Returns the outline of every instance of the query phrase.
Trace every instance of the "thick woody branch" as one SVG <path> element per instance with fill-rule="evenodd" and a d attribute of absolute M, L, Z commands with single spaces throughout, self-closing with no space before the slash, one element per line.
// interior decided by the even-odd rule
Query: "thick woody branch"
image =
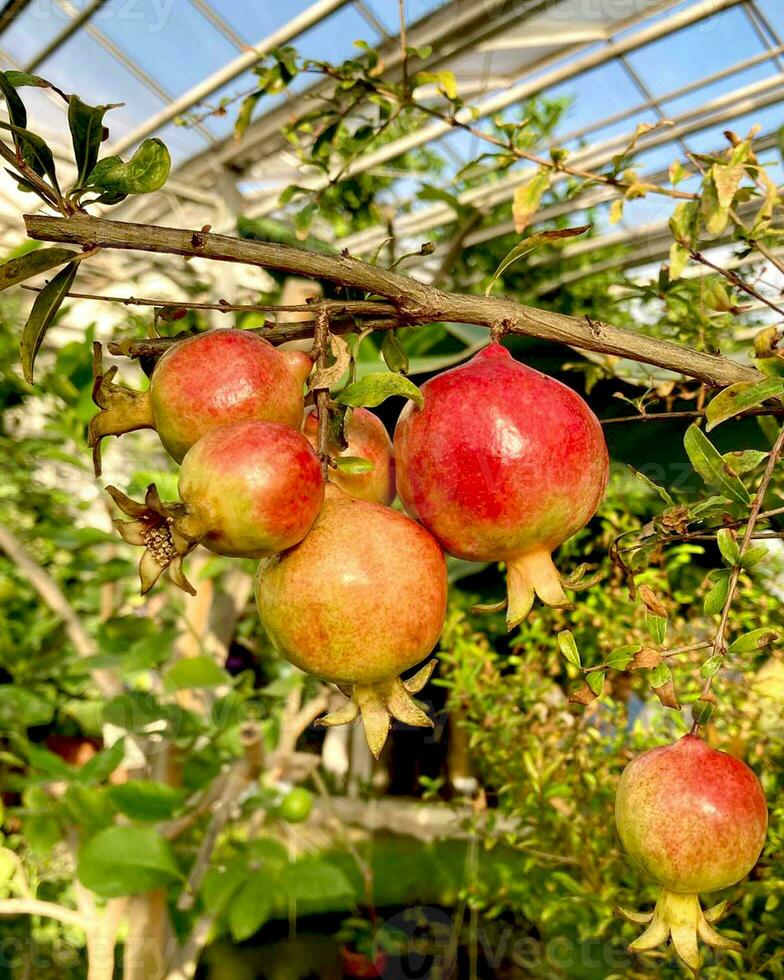
<path fill-rule="evenodd" d="M 650 364 L 717 386 L 760 379 L 759 372 L 723 357 L 704 353 L 664 340 L 652 338 L 586 318 L 574 317 L 517 304 L 504 299 L 444 292 L 399 273 L 370 265 L 345 254 L 336 255 L 313 252 L 284 245 L 243 240 L 216 234 L 97 219 L 79 215 L 68 218 L 28 215 L 24 217 L 28 234 L 32 239 L 105 248 L 200 257 L 257 266 L 349 286 L 386 299 L 396 307 L 403 323 L 415 324 L 445 321 L 476 324 L 490 328 L 502 323 L 507 333 L 538 337 L 584 349 Z"/>

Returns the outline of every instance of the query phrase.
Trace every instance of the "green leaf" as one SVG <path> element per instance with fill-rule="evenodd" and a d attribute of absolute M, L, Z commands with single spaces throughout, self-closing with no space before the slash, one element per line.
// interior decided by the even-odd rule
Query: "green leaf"
<path fill-rule="evenodd" d="M 83 786 L 104 781 L 123 761 L 125 750 L 124 739 L 120 738 L 112 746 L 99 752 L 84 764 L 78 772 L 78 780 Z"/>
<path fill-rule="evenodd" d="M 727 472 L 727 468 L 721 455 L 696 424 L 691 424 L 684 437 L 684 446 L 694 469 L 708 485 L 719 489 L 727 498 L 746 505 L 750 502 L 750 495 L 740 480 Z"/>
<path fill-rule="evenodd" d="M 658 644 L 662 644 L 666 641 L 668 623 L 667 618 L 657 615 L 646 609 L 646 627 L 651 638 Z"/>
<path fill-rule="evenodd" d="M 310 904 L 316 905 L 354 898 L 355 894 L 353 887 L 343 871 L 337 866 L 319 858 L 306 857 L 299 860 L 285 868 L 280 880 L 280 890 L 285 897 Z"/>
<path fill-rule="evenodd" d="M 6 102 L 10 121 L 13 126 L 24 129 L 27 125 L 27 113 L 23 102 L 9 76 L 12 73 L 6 72 L 0 72 L 0 90 Z M 15 144 L 17 144 L 16 137 L 14 137 Z"/>
<path fill-rule="evenodd" d="M 102 714 L 104 722 L 125 730 L 134 732 L 141 731 L 151 724 L 168 718 L 170 709 L 166 706 L 160 704 L 152 694 L 140 691 L 131 691 L 114 698 L 104 706 Z"/>
<path fill-rule="evenodd" d="M 229 926 L 233 940 L 238 942 L 250 938 L 269 919 L 272 909 L 273 890 L 268 874 L 257 874 L 246 881 L 232 899 L 229 911 Z"/>
<path fill-rule="evenodd" d="M 706 411 L 707 424 L 706 431 L 710 431 L 716 426 L 722 422 L 745 411 L 759 406 L 769 399 L 784 396 L 784 381 L 777 378 L 767 378 L 759 382 L 741 382 L 730 386 L 722 390 L 709 404 Z"/>
<path fill-rule="evenodd" d="M 92 172 L 97 163 L 101 144 L 105 137 L 103 118 L 107 110 L 118 106 L 107 105 L 91 106 L 84 103 L 76 94 L 69 97 L 68 120 L 78 175 L 73 188 L 79 188 L 84 186 L 86 179 Z"/>
<path fill-rule="evenodd" d="M 607 658 L 606 663 L 609 668 L 620 670 L 625 670 L 634 658 L 641 648 L 638 644 L 632 644 L 619 647 L 611 651 Z"/>
<path fill-rule="evenodd" d="M 706 679 L 715 675 L 721 667 L 724 658 L 718 654 L 709 658 L 700 666 L 700 676 Z"/>
<path fill-rule="evenodd" d="M 116 811 L 109 799 L 105 789 L 90 788 L 79 784 L 71 784 L 67 789 L 63 797 L 63 806 L 66 816 L 66 822 L 75 824 L 91 835 L 96 833 L 113 822 Z"/>
<path fill-rule="evenodd" d="M 732 532 L 727 528 L 721 528 L 717 534 L 717 542 L 720 552 L 727 563 L 731 566 L 738 564 L 740 555 L 740 551 L 738 543 Z"/>
<path fill-rule="evenodd" d="M 266 94 L 263 88 L 253 92 L 244 98 L 241 104 L 235 124 L 234 129 L 234 137 L 239 140 L 244 136 L 251 121 L 257 102 Z"/>
<path fill-rule="evenodd" d="M 705 725 L 711 718 L 715 709 L 715 704 L 711 701 L 706 701 L 698 700 L 692 704 L 692 717 L 695 722 L 700 725 Z"/>
<path fill-rule="evenodd" d="M 359 380 L 348 385 L 340 394 L 337 399 L 337 403 L 357 407 L 375 407 L 390 397 L 399 396 L 411 399 L 421 409 L 424 405 L 424 397 L 418 387 L 408 379 L 398 374 L 382 372 L 367 374 Z"/>
<path fill-rule="evenodd" d="M 1 684 L 0 689 L 0 730 L 5 731 L 22 729 L 33 726 L 48 724 L 52 719 L 54 712 L 54 703 L 38 694 L 30 689 L 12 684 Z"/>
<path fill-rule="evenodd" d="M 0 128 L 7 129 L 13 133 L 15 143 L 26 165 L 37 174 L 42 177 L 48 177 L 52 185 L 59 194 L 59 189 L 54 158 L 51 150 L 46 141 L 35 133 L 25 128 L 0 122 Z M 22 175 L 14 175 L 16 179 L 25 184 L 35 193 L 39 193 L 35 185 L 28 181 Z"/>
<path fill-rule="evenodd" d="M 144 141 L 126 164 L 119 156 L 106 157 L 98 162 L 86 180 L 86 186 L 103 191 L 108 203 L 130 194 L 150 193 L 160 189 L 166 183 L 171 167 L 171 160 L 168 150 L 163 142 L 155 137 Z"/>
<path fill-rule="evenodd" d="M 0 291 L 38 275 L 51 269 L 69 262 L 77 253 L 70 249 L 55 247 L 34 250 L 23 255 L 0 264 Z"/>
<path fill-rule="evenodd" d="M 57 780 L 71 781 L 76 772 L 76 768 L 68 764 L 59 756 L 43 746 L 31 742 L 26 745 L 24 750 L 32 769 L 46 777 Z"/>
<path fill-rule="evenodd" d="M 407 374 L 409 369 L 409 359 L 407 354 L 396 334 L 393 330 L 386 331 L 382 342 L 381 353 L 384 360 L 390 371 L 398 373 Z"/>
<path fill-rule="evenodd" d="M 675 507 L 675 502 L 673 498 L 665 488 L 657 484 L 641 471 L 636 470 L 630 466 L 630 468 L 636 477 L 642 481 L 647 486 L 659 495 L 660 498 L 671 507 Z"/>
<path fill-rule="evenodd" d="M 20 352 L 25 380 L 29 383 L 33 382 L 33 370 L 36 357 L 44 338 L 72 285 L 78 268 L 78 263 L 70 262 L 38 293 L 27 321 L 23 329 L 20 344 Z"/>
<path fill-rule="evenodd" d="M 111 826 L 100 831 L 84 843 L 78 854 L 77 867 L 77 877 L 84 886 L 104 898 L 111 898 L 142 893 L 168 884 L 181 876 L 167 840 L 151 828 L 143 828 L 132 826 Z"/>
<path fill-rule="evenodd" d="M 727 569 L 723 569 L 712 573 L 709 577 L 713 584 L 705 597 L 703 607 L 706 615 L 714 615 L 722 611 L 728 595 L 729 587 L 729 583 L 731 572 Z"/>
<path fill-rule="evenodd" d="M 605 673 L 604 671 L 592 671 L 586 675 L 586 682 L 593 693 L 600 697 L 604 688 Z"/>
<path fill-rule="evenodd" d="M 164 675 L 164 688 L 169 691 L 190 688 L 208 688 L 227 684 L 231 682 L 231 677 L 226 671 L 219 667 L 210 656 L 202 656 L 191 658 L 184 658 L 176 662 Z"/>
<path fill-rule="evenodd" d="M 729 647 L 729 653 L 733 654 L 738 653 L 746 653 L 757 652 L 779 639 L 781 632 L 778 628 L 762 627 L 748 632 L 736 638 Z"/>
<path fill-rule="evenodd" d="M 359 475 L 368 473 L 373 471 L 374 467 L 374 463 L 370 460 L 361 457 L 349 456 L 343 456 L 335 458 L 334 462 L 338 471 L 351 475 Z"/>
<path fill-rule="evenodd" d="M 669 667 L 666 663 L 660 663 L 658 666 L 650 670 L 648 677 L 649 682 L 652 688 L 659 688 L 665 685 L 668 681 L 672 681 L 673 677 L 672 673 Z"/>
<path fill-rule="evenodd" d="M 557 641 L 560 652 L 569 663 L 579 668 L 581 665 L 581 657 L 575 640 L 570 630 L 562 630 L 557 637 Z"/>
<path fill-rule="evenodd" d="M 759 545 L 747 549 L 739 559 L 739 563 L 743 569 L 747 569 L 751 568 L 766 558 L 768 554 L 768 548 L 764 545 Z"/>
<path fill-rule="evenodd" d="M 759 450 L 743 450 L 741 451 L 735 451 L 723 454 L 723 458 L 726 464 L 735 475 L 739 476 L 752 471 L 764 461 L 770 454 Z"/>
<path fill-rule="evenodd" d="M 242 884 L 255 873 L 249 866 L 244 856 L 240 856 L 231 860 L 223 867 L 211 867 L 206 874 L 200 890 L 201 896 L 205 906 L 212 914 L 219 916 Z"/>
<path fill-rule="evenodd" d="M 123 784 L 110 787 L 107 794 L 118 811 L 133 820 L 144 821 L 160 821 L 169 819 L 181 808 L 184 798 L 184 792 L 160 782 L 148 781 L 130 781 Z"/>
<path fill-rule="evenodd" d="M 590 226 L 583 226 L 574 228 L 544 231 L 525 238 L 510 250 L 499 265 L 492 277 L 485 290 L 485 296 L 489 296 L 493 286 L 500 276 L 513 264 L 521 258 L 543 244 L 549 244 L 560 239 L 573 237 L 583 234 L 588 231 Z"/>

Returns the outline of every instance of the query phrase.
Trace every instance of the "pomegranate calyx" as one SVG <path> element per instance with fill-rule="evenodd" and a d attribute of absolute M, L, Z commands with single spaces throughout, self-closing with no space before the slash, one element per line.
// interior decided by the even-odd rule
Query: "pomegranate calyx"
<path fill-rule="evenodd" d="M 113 524 L 123 539 L 128 543 L 144 547 L 139 566 L 141 594 L 145 595 L 156 583 L 165 570 L 171 581 L 185 592 L 196 595 L 195 589 L 185 576 L 182 567 L 183 559 L 198 543 L 185 538 L 177 528 L 177 520 L 187 516 L 187 510 L 182 503 L 165 503 L 161 501 L 155 483 L 147 488 L 144 504 L 135 501 L 113 486 L 107 486 L 106 490 L 123 513 L 132 518 L 131 521 L 114 520 Z"/>
<path fill-rule="evenodd" d="M 93 450 L 93 460 L 95 475 L 100 476 L 102 467 L 101 462 L 101 440 L 106 436 L 113 435 L 118 436 L 128 432 L 149 428 L 155 428 L 149 392 L 140 392 L 113 381 L 118 369 L 114 366 L 104 373 L 102 362 L 102 346 L 96 342 L 93 346 L 93 384 L 92 399 L 100 411 L 90 419 L 88 427 L 88 444 Z"/>
<path fill-rule="evenodd" d="M 506 566 L 508 602 L 506 620 L 507 630 L 511 631 L 525 619 L 532 608 L 535 595 L 548 606 L 572 609 L 572 604 L 565 594 L 562 580 L 548 551 L 540 551 L 527 554 L 508 560 Z"/>
<path fill-rule="evenodd" d="M 702 911 L 697 894 L 678 893 L 663 889 L 652 913 L 639 913 L 616 907 L 616 913 L 637 924 L 647 925 L 647 929 L 628 947 L 630 952 L 643 952 L 651 950 L 671 939 L 673 947 L 682 961 L 697 975 L 700 967 L 698 947 L 698 938 L 711 947 L 722 949 L 741 950 L 741 944 L 724 937 L 712 928 L 712 924 L 718 921 L 727 910 L 728 902 L 721 902 L 709 909 Z"/>
<path fill-rule="evenodd" d="M 436 666 L 436 661 L 432 660 L 407 680 L 396 678 L 372 684 L 355 684 L 350 689 L 349 700 L 335 711 L 319 719 L 316 724 L 323 727 L 332 727 L 353 722 L 357 717 L 361 716 L 368 745 L 374 757 L 378 759 L 388 736 L 392 718 L 414 727 L 433 727 L 433 722 L 414 700 L 413 695 L 417 693 L 426 685 Z M 347 689 L 341 685 L 341 690 L 348 694 Z"/>

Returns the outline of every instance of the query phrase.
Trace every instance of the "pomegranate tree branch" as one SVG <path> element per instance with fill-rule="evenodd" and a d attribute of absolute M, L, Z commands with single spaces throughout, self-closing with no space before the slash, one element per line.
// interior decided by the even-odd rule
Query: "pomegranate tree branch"
<path fill-rule="evenodd" d="M 517 304 L 509 300 L 441 291 L 400 273 L 367 264 L 345 253 L 334 255 L 272 243 L 242 240 L 228 236 L 148 225 L 103 220 L 80 215 L 65 218 L 28 214 L 25 219 L 28 234 L 32 239 L 104 248 L 199 257 L 252 265 L 349 286 L 388 300 L 396 309 L 403 324 L 446 322 L 469 323 L 489 327 L 505 322 L 508 333 L 535 337 L 653 365 L 691 377 L 711 386 L 724 386 L 742 381 L 758 381 L 762 376 L 754 369 L 721 356 L 700 352 L 675 343 L 639 334 L 583 317 L 576 317 Z"/>
<path fill-rule="evenodd" d="M 198 302 L 187 300 L 176 300 L 159 298 L 125 297 L 77 292 L 73 291 L 68 294 L 72 298 L 132 306 L 227 312 L 291 312 L 316 313 L 324 309 L 332 315 L 377 316 L 396 313 L 395 307 L 388 303 L 355 301 L 327 300 L 295 305 L 257 304 L 234 304 L 222 299 L 215 302 Z M 23 288 L 33 292 L 40 292 L 41 288 L 24 285 Z M 83 256 L 77 256 L 78 261 Z"/>
<path fill-rule="evenodd" d="M 784 449 L 784 425 L 783 425 L 773 446 L 750 512 L 748 522 L 739 548 L 737 560 L 732 569 L 726 598 L 712 648 L 712 656 L 724 657 L 726 653 L 725 635 L 732 606 L 738 585 L 742 564 L 742 560 L 754 536 L 755 526 L 761 515 L 764 499 L 780 457 Z M 711 689 L 714 673 L 707 677 L 700 698 L 705 700 Z M 691 731 L 696 734 L 700 726 L 696 720 Z"/>

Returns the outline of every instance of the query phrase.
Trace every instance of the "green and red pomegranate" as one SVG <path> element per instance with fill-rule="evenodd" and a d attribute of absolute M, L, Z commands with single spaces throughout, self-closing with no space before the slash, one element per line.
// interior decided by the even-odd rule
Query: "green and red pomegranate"
<path fill-rule="evenodd" d="M 627 918 L 649 928 L 629 946 L 635 952 L 650 950 L 671 939 L 678 956 L 695 972 L 699 969 L 698 938 L 717 948 L 739 948 L 738 944 L 721 936 L 712 926 L 727 907 L 725 902 L 703 912 L 697 895 L 727 888 L 744 878 L 756 864 L 766 838 L 767 810 L 763 789 L 753 772 L 742 761 L 726 753 L 714 750 L 696 735 L 690 734 L 673 744 L 655 748 L 634 759 L 623 772 L 616 796 L 616 823 L 623 846 L 635 863 L 663 888 L 653 913 L 620 912 Z"/>
<path fill-rule="evenodd" d="M 156 429 L 163 445 L 178 463 L 198 439 L 216 427 L 248 420 L 275 422 L 299 429 L 304 411 L 303 384 L 312 368 L 312 357 L 300 351 L 282 351 L 250 332 L 238 329 L 215 329 L 179 342 L 167 350 L 155 366 L 148 391 L 138 392 L 112 383 L 114 372 L 98 375 L 94 396 L 102 410 L 90 423 L 90 441 L 93 446 L 105 436 L 146 428 Z"/>
<path fill-rule="evenodd" d="M 369 472 L 351 472 L 338 468 L 329 468 L 329 479 L 349 495 L 375 503 L 390 505 L 396 496 L 392 442 L 381 420 L 365 408 L 353 408 L 348 411 L 344 428 L 345 448 L 338 446 L 330 446 L 330 455 L 339 459 L 353 458 L 365 461 L 371 465 Z M 316 448 L 318 435 L 318 416 L 315 410 L 309 410 L 304 417 L 303 432 L 311 444 Z"/>
<path fill-rule="evenodd" d="M 608 475 L 608 454 L 599 422 L 582 399 L 565 385 L 514 360 L 506 349 L 494 341 L 465 364 L 428 380 L 422 387 L 424 406 L 421 410 L 410 402 L 401 415 L 394 437 L 398 493 L 407 511 L 426 527 L 449 554 L 471 561 L 505 561 L 508 597 L 507 624 L 510 630 L 529 614 L 535 595 L 549 605 L 567 605 L 562 583 L 550 556 L 555 548 L 587 524 L 602 498 Z"/>
<path fill-rule="evenodd" d="M 134 520 L 114 522 L 125 541 L 146 547 L 140 565 L 143 593 L 148 591 L 166 568 L 177 585 L 188 591 L 194 591 L 182 573 L 182 560 L 199 542 L 211 551 L 226 556 L 260 558 L 282 551 L 301 541 L 317 517 L 325 494 L 319 458 L 302 435 L 286 425 L 248 420 L 212 429 L 192 446 L 183 460 L 178 483 L 180 502 L 162 503 L 154 486 L 150 487 L 144 504 L 138 504 L 113 487 L 106 488 L 122 511 Z"/>
<path fill-rule="evenodd" d="M 446 566 L 440 546 L 426 530 L 406 516 L 382 506 L 348 496 L 335 485 L 327 485 L 323 507 L 310 533 L 300 544 L 261 563 L 256 580 L 256 599 L 262 623 L 280 654 L 302 670 L 338 685 L 351 696 L 345 707 L 321 720 L 324 725 L 347 723 L 361 714 L 369 746 L 377 757 L 387 737 L 391 717 L 416 726 L 431 726 L 429 718 L 410 698 L 425 684 L 433 667 L 431 663 L 413 678 L 402 682 L 400 675 L 430 655 L 439 637 L 445 617 L 447 590 Z"/>

